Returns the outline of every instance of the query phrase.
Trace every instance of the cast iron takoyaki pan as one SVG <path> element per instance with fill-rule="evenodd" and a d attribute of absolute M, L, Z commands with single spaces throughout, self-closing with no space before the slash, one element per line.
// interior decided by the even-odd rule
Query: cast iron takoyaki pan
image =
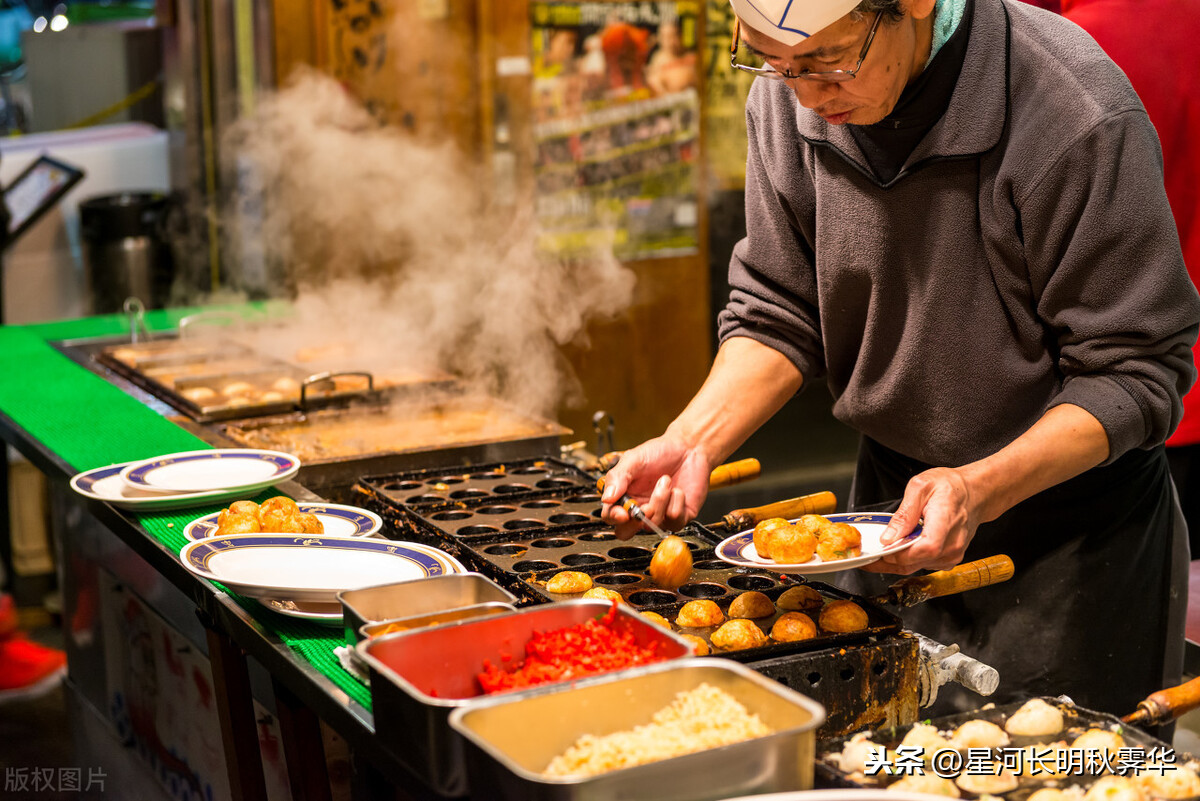
<path fill-rule="evenodd" d="M 902 623 L 897 616 L 867 600 L 821 582 L 805 581 L 799 577 L 762 570 L 739 568 L 711 558 L 695 561 L 691 579 L 676 590 L 667 590 L 655 584 L 647 572 L 648 560 L 638 569 L 591 567 L 574 568 L 591 576 L 594 586 L 617 591 L 626 603 L 639 612 L 655 612 L 670 621 L 675 631 L 702 637 L 712 648 L 713 654 L 749 662 L 802 651 L 807 651 L 863 641 L 873 636 L 891 635 L 900 631 Z M 820 632 L 815 638 L 797 642 L 781 643 L 773 641 L 766 645 L 734 651 L 712 647 L 710 636 L 717 627 L 686 628 L 675 624 L 679 611 L 690 600 L 710 599 L 727 615 L 731 603 L 741 593 L 752 590 L 762 592 L 774 602 L 786 589 L 805 583 L 817 590 L 827 603 L 834 600 L 852 600 L 867 612 L 868 628 L 846 633 Z M 562 569 L 553 569 L 522 576 L 525 584 L 535 594 L 549 601 L 567 600 L 581 596 L 553 593 L 547 590 L 546 583 Z M 774 614 L 753 621 L 767 634 L 784 611 L 776 610 Z M 817 612 L 809 615 L 817 623 Z"/>
<path fill-rule="evenodd" d="M 594 481 L 573 465 L 552 458 L 515 460 L 511 462 L 485 464 L 467 467 L 427 469 L 364 477 L 361 482 L 375 491 L 381 500 L 420 514 L 427 514 L 465 504 L 485 501 L 508 503 L 517 499 L 530 499 L 552 494 L 567 497 L 578 495 L 596 495 L 596 505 L 599 501 Z"/>

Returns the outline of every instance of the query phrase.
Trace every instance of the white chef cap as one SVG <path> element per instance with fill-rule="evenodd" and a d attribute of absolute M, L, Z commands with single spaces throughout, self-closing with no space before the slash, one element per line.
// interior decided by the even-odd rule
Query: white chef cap
<path fill-rule="evenodd" d="M 854 9 L 859 4 L 859 0 L 730 0 L 734 12 L 742 22 L 759 32 L 787 46 L 795 45 L 836 21 Z"/>

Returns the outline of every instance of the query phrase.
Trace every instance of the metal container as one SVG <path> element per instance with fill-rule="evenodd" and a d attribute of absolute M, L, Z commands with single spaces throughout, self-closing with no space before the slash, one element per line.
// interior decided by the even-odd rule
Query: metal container
<path fill-rule="evenodd" d="M 467 788 L 462 739 L 448 726 L 450 712 L 481 699 L 476 675 L 483 670 L 485 659 L 497 665 L 519 656 L 534 633 L 575 625 L 608 612 L 612 604 L 604 601 L 581 600 L 536 607 L 456 624 L 387 635 L 358 643 L 355 654 L 369 667 L 376 737 L 434 790 L 446 796 L 462 795 Z M 638 644 L 658 643 L 659 651 L 669 660 L 690 655 L 690 646 L 678 636 L 654 625 L 627 609 L 618 608 L 614 624 L 633 633 Z M 559 685 L 550 684 L 494 697 L 537 695 Z"/>
<path fill-rule="evenodd" d="M 344 591 L 336 595 L 342 605 L 346 640 L 351 645 L 361 638 L 360 629 L 369 624 L 431 614 L 440 614 L 456 609 L 494 602 L 511 606 L 517 600 L 515 596 L 478 572 L 444 575 Z"/>
<path fill-rule="evenodd" d="M 489 602 L 447 610 L 365 624 L 358 629 L 358 639 L 368 639 L 388 634 L 441 625 L 464 622 L 471 619 L 515 611 L 515 607 L 511 603 Z"/>
<path fill-rule="evenodd" d="M 825 718 L 821 705 L 762 676 L 747 667 L 726 660 L 698 659 L 654 665 L 595 679 L 534 696 L 490 698 L 452 712 L 449 723 L 466 741 L 466 759 L 471 798 L 501 801 L 541 801 L 652 798 L 656 801 L 721 799 L 733 795 L 808 789 L 812 787 L 815 732 Z M 677 694 L 694 688 L 705 682 L 731 694 L 774 731 L 769 736 L 584 778 L 549 778 L 542 774 L 550 762 L 586 734 L 605 735 L 648 723 L 653 713 L 671 704 Z"/>

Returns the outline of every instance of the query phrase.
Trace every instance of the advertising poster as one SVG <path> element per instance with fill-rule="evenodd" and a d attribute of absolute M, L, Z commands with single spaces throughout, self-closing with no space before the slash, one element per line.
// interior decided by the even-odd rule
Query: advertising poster
<path fill-rule="evenodd" d="M 747 141 L 745 119 L 745 103 L 754 75 L 736 70 L 729 65 L 735 16 L 728 0 L 707 0 L 704 63 L 706 106 L 704 126 L 709 176 L 714 190 L 744 190 Z"/>
<path fill-rule="evenodd" d="M 536 210 L 541 248 L 562 257 L 608 247 L 623 261 L 697 252 L 699 94 L 698 2 L 535 2 L 531 4 L 534 66 L 535 158 Z"/>

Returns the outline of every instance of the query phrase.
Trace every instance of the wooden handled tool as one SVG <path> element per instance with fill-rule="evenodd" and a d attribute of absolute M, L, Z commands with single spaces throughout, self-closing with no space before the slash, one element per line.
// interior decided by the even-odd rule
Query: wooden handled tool
<path fill-rule="evenodd" d="M 758 523 L 767 519 L 779 517 L 787 519 L 796 518 L 806 514 L 827 514 L 835 511 L 837 503 L 835 495 L 829 490 L 757 507 L 734 510 L 724 516 L 720 522 L 710 525 L 709 528 L 731 532 L 741 531 L 752 528 Z"/>
<path fill-rule="evenodd" d="M 1196 678 L 1178 686 L 1157 691 L 1138 704 L 1137 710 L 1122 718 L 1122 722 L 1144 728 L 1163 725 L 1200 706 L 1200 678 Z"/>
<path fill-rule="evenodd" d="M 761 471 L 761 464 L 756 458 L 748 458 L 720 465 L 711 472 L 709 482 L 709 490 L 730 486 L 757 478 Z"/>
<path fill-rule="evenodd" d="M 730 486 L 756 478 L 760 475 L 761 467 L 759 460 L 752 458 L 748 458 L 720 465 L 710 473 L 709 490 Z M 617 464 L 623 452 L 614 451 L 602 455 L 591 468 L 592 472 L 605 473 Z"/>
<path fill-rule="evenodd" d="M 999 554 L 959 565 L 951 569 L 903 579 L 891 585 L 884 595 L 871 599 L 877 603 L 889 603 L 904 607 L 910 607 L 932 598 L 955 594 L 1007 581 L 1014 575 L 1014 566 L 1010 556 Z"/>

